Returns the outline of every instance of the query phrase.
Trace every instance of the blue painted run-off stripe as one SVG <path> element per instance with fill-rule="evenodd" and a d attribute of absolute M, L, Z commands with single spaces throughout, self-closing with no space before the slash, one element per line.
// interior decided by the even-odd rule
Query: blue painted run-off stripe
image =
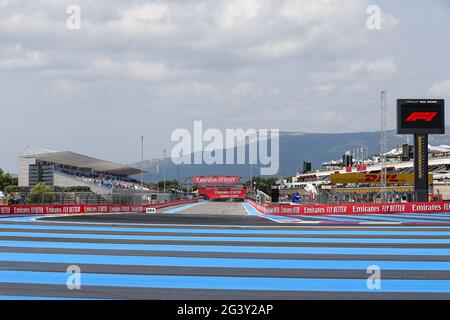
<path fill-rule="evenodd" d="M 124 232 L 147 233 L 179 233 L 202 234 L 246 234 L 259 235 L 263 234 L 268 235 L 337 235 L 341 234 L 356 235 L 383 235 L 387 236 L 394 235 L 417 236 L 435 235 L 438 236 L 450 236 L 450 231 L 409 231 L 408 227 L 392 231 L 370 230 L 350 230 L 346 229 L 324 230 L 300 230 L 278 229 L 259 229 L 235 228 L 231 229 L 215 228 L 176 228 L 154 227 L 150 228 L 132 227 L 110 227 L 82 226 L 46 225 L 28 224 L 24 225 L 4 224 L 0 224 L 0 229 L 46 230 L 77 231 L 96 231 L 109 232 L 113 234 Z"/>
<path fill-rule="evenodd" d="M 375 238 L 298 238 L 276 237 L 231 237 L 209 236 L 161 236 L 139 235 L 114 235 L 92 234 L 52 233 L 24 232 L 0 232 L 0 236 L 5 237 L 23 237 L 46 238 L 51 238 L 90 239 L 124 240 L 169 241 L 197 241 L 220 242 L 242 242 L 275 243 L 279 242 L 294 243 L 376 243 L 383 244 L 387 243 L 398 244 L 450 244 L 450 239 L 405 239 L 387 238 L 383 239 Z"/>
<path fill-rule="evenodd" d="M 419 271 L 430 270 L 434 271 L 438 270 L 445 271 L 450 271 L 450 262 L 398 261 L 377 261 L 345 260 L 299 260 L 275 259 L 211 258 L 175 257 L 155 256 L 138 256 L 69 254 L 50 254 L 18 253 L 0 252 L 0 261 L 30 262 L 49 263 L 78 264 L 132 265 L 141 266 L 160 266 L 183 267 L 250 268 L 279 269 L 323 269 L 356 270 L 365 270 L 371 265 L 375 264 L 383 270 L 415 270 Z"/>
<path fill-rule="evenodd" d="M 248 215 L 254 216 L 258 216 L 262 215 L 262 214 L 258 212 L 255 208 L 247 203 L 242 203 L 242 204 Z"/>
<path fill-rule="evenodd" d="M 190 208 L 207 203 L 206 201 L 202 201 L 200 202 L 199 202 L 183 205 L 179 207 L 172 209 L 167 210 L 162 213 L 177 213 Z"/>
<path fill-rule="evenodd" d="M 242 204 L 249 215 L 254 216 L 256 216 L 280 223 L 296 223 L 301 222 L 303 221 L 295 217 L 282 216 L 268 215 L 259 213 L 254 207 L 247 203 L 242 203 Z"/>
<path fill-rule="evenodd" d="M 295 254 L 352 255 L 393 255 L 426 256 L 450 256 L 450 249 L 440 248 L 352 248 L 330 247 L 290 247 L 272 246 L 268 247 L 260 246 L 212 246 L 190 245 L 164 245 L 142 244 L 95 243 L 69 242 L 48 242 L 26 241 L 10 241 L 0 240 L 0 247 L 37 248 L 62 249 L 101 250 L 117 250 L 140 251 L 150 251 L 189 252 L 207 252 L 230 253 Z"/>
<path fill-rule="evenodd" d="M 302 230 L 272 229 L 249 229 L 241 228 L 237 229 L 205 228 L 176 228 L 154 227 L 150 228 L 130 227 L 76 226 L 54 225 L 46 225 L 28 224 L 24 225 L 6 224 L 0 223 L 0 230 L 5 229 L 32 230 L 73 231 L 94 231 L 109 232 L 113 234 L 124 232 L 147 233 L 168 233 L 209 234 L 221 234 L 225 235 L 230 234 L 261 235 L 355 235 L 368 236 L 372 235 L 391 236 L 397 235 L 402 236 L 425 236 L 429 235 L 442 236 L 450 236 L 450 231 L 410 231 L 406 228 L 393 231 L 371 230 L 349 230 L 345 229 L 327 230 Z"/>
<path fill-rule="evenodd" d="M 450 293 L 450 280 L 394 280 L 386 279 L 381 281 L 381 289 L 375 290 L 367 288 L 367 279 L 314 279 L 292 278 L 223 277 L 191 276 L 130 275 L 120 274 L 101 274 L 81 273 L 81 286 L 100 286 L 113 287 L 146 288 L 187 289 L 243 290 L 268 291 L 278 291 L 351 292 L 368 292 L 372 293 L 385 292 L 424 293 Z M 10 271 L 0 270 L 0 282 L 55 285 L 66 285 L 68 275 L 66 273 L 48 272 Z"/>
<path fill-rule="evenodd" d="M 77 298 L 63 297 L 59 297 L 31 296 L 6 296 L 0 295 L 0 300 L 6 301 L 7 300 L 14 300 L 12 301 L 21 300 L 106 300 L 104 299 L 84 298 Z"/>

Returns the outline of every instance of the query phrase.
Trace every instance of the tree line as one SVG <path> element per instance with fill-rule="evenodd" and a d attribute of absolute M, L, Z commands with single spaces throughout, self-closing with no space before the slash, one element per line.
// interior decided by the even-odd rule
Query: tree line
<path fill-rule="evenodd" d="M 18 178 L 16 177 L 14 177 L 10 174 L 6 172 L 4 172 L 1 168 L 0 170 L 0 191 L 4 191 L 6 187 L 11 186 L 17 186 L 18 184 Z"/>

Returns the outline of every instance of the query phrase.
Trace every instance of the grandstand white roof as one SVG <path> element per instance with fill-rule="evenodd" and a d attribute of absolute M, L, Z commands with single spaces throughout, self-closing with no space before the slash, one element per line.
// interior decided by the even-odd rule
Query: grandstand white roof
<path fill-rule="evenodd" d="M 429 145 L 429 150 L 432 151 L 445 153 L 449 153 L 450 151 L 450 146 L 448 145 L 441 145 L 436 147 L 432 146 Z"/>
<path fill-rule="evenodd" d="M 350 174 L 344 169 L 340 170 L 317 171 L 305 174 L 299 172 L 296 176 L 297 178 L 310 175 L 312 174 L 319 178 L 327 177 L 336 172 L 338 172 L 341 174 Z M 409 168 L 414 168 L 414 161 L 406 161 L 404 162 L 388 162 L 386 167 L 391 167 L 397 170 Z M 443 158 L 429 158 L 428 163 L 430 167 L 433 166 L 450 165 L 450 157 L 445 157 Z M 380 171 L 382 166 L 378 163 L 371 163 L 373 164 L 368 163 L 368 166 L 365 172 Z M 355 173 L 354 171 L 350 173 Z"/>
<path fill-rule="evenodd" d="M 52 151 L 52 152 L 37 154 L 30 153 L 26 153 L 22 154 L 22 157 L 27 158 L 34 158 L 39 160 L 63 165 L 74 166 L 80 168 L 89 168 L 97 171 L 120 175 L 132 175 L 136 174 L 141 173 L 141 169 L 120 164 L 104 160 L 99 159 L 69 151 L 57 152 Z"/>

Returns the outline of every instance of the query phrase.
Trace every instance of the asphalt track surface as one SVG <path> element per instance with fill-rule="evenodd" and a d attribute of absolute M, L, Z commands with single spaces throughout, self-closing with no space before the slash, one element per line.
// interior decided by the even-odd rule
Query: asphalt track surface
<path fill-rule="evenodd" d="M 0 217 L 0 299 L 55 299 L 76 298 L 99 299 L 244 299 L 450 299 L 450 214 L 434 215 L 409 215 L 357 217 L 295 217 L 288 219 L 273 217 L 263 217 L 239 203 L 202 203 L 170 208 L 156 215 L 136 214 L 88 215 L 30 219 L 30 217 Z M 72 265 L 77 265 L 81 270 L 81 290 L 69 290 L 66 285 L 68 275 L 65 270 Z M 381 275 L 381 289 L 368 287 L 368 266 L 380 267 Z"/>

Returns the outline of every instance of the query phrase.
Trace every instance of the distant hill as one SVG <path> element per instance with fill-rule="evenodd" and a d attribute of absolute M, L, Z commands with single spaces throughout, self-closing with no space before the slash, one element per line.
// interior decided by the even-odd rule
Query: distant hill
<path fill-rule="evenodd" d="M 365 132 L 332 134 L 306 133 L 282 132 L 280 135 L 280 169 L 277 175 L 285 177 L 295 175 L 296 172 L 302 169 L 303 161 L 308 161 L 312 162 L 314 168 L 320 168 L 321 164 L 326 161 L 340 159 L 346 150 L 350 150 L 367 146 L 369 150 L 369 155 L 379 154 L 380 150 L 380 132 Z M 145 174 L 144 179 L 148 182 L 156 182 L 163 179 L 163 168 L 165 168 L 167 180 L 176 179 L 182 182 L 187 180 L 188 177 L 198 175 L 240 175 L 247 179 L 250 175 L 250 165 L 174 165 L 170 159 L 163 160 L 149 160 L 144 162 L 144 167 L 149 173 Z M 399 145 L 406 143 L 406 136 L 398 136 L 394 130 L 388 132 L 388 148 L 389 150 Z M 446 144 L 450 144 L 450 127 L 447 127 L 447 134 L 443 135 L 431 135 L 429 141 L 431 145 L 436 146 Z M 260 170 L 259 165 L 253 165 L 253 175 L 259 175 Z M 140 167 L 141 163 L 136 163 L 132 165 Z M 157 173 L 157 167 L 159 167 L 159 176 Z M 413 140 L 411 135 L 410 142 L 412 144 Z"/>

